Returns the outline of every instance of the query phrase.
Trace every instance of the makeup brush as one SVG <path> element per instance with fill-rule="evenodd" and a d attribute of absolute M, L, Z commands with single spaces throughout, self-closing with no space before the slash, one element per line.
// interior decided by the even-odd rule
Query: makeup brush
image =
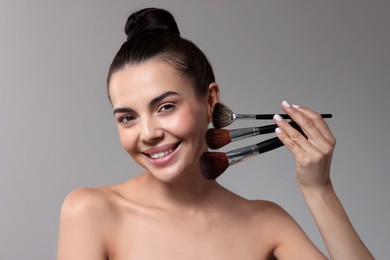
<path fill-rule="evenodd" d="M 216 103 L 213 109 L 212 118 L 212 122 L 214 127 L 217 128 L 223 128 L 229 125 L 235 121 L 237 119 L 251 119 L 264 120 L 268 120 L 273 118 L 274 114 L 236 114 L 225 105 L 221 103 Z M 330 118 L 333 116 L 330 114 L 322 114 L 320 115 L 324 118 Z M 280 114 L 281 117 L 285 119 L 290 119 L 290 117 L 286 114 Z"/>
<path fill-rule="evenodd" d="M 275 137 L 268 140 L 252 145 L 237 149 L 227 152 L 207 152 L 203 153 L 200 159 L 200 166 L 202 174 L 205 178 L 211 180 L 215 179 L 223 173 L 228 167 L 232 165 L 251 158 L 256 155 L 270 151 L 279 147 L 283 146 L 283 143 L 277 138 L 279 137 Z"/>
<path fill-rule="evenodd" d="M 206 133 L 206 142 L 209 148 L 214 149 L 218 149 L 230 143 L 231 142 L 258 135 L 273 133 L 278 126 L 275 124 L 268 125 L 259 127 L 252 127 L 235 129 L 229 130 L 225 129 L 213 128 L 208 129 Z M 299 127 L 296 122 L 291 122 L 290 125 L 295 128 Z"/>

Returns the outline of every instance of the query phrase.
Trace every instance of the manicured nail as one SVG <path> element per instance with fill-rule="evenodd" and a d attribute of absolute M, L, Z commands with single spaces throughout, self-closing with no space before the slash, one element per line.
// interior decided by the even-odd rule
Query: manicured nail
<path fill-rule="evenodd" d="M 282 103 L 283 106 L 287 108 L 290 108 L 291 107 L 289 103 L 288 102 L 284 100 Z"/>
<path fill-rule="evenodd" d="M 283 118 L 278 114 L 275 114 L 274 117 L 275 120 L 279 122 L 282 122 Z"/>
<path fill-rule="evenodd" d="M 276 136 L 277 135 L 281 135 L 282 133 L 282 131 L 279 127 L 275 129 Z"/>
<path fill-rule="evenodd" d="M 301 106 L 293 104 L 292 106 L 297 109 Z"/>

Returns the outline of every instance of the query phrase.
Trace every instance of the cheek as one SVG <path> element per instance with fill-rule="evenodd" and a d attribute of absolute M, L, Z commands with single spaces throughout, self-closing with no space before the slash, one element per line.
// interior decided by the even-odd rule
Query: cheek
<path fill-rule="evenodd" d="M 135 151 L 136 145 L 136 140 L 134 137 L 135 135 L 131 133 L 132 132 L 127 129 L 118 129 L 118 131 L 120 142 L 123 148 L 130 154 Z"/>
<path fill-rule="evenodd" d="M 199 134 L 204 136 L 207 129 L 208 125 L 206 114 L 201 111 L 191 111 L 191 108 L 182 112 L 177 116 L 172 118 L 169 123 L 168 127 L 176 134 L 183 137 L 196 134 L 195 135 Z"/>

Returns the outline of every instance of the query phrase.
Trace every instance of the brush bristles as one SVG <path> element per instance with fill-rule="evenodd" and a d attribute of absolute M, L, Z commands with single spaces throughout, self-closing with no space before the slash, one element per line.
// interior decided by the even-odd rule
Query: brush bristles
<path fill-rule="evenodd" d="M 200 167 L 202 174 L 206 179 L 213 180 L 215 179 L 223 173 L 229 166 L 229 162 L 227 157 L 225 153 L 217 152 L 207 152 L 203 153 L 200 159 Z"/>
<path fill-rule="evenodd" d="M 222 129 L 218 129 L 210 128 L 212 129 L 208 129 L 206 133 L 206 142 L 209 148 L 214 149 L 218 149 L 226 145 L 231 142 L 231 138 L 230 131 L 228 130 Z"/>
<path fill-rule="evenodd" d="M 221 128 L 225 127 L 229 125 L 233 122 L 233 118 L 232 117 L 233 113 L 229 108 L 224 105 L 220 103 L 216 103 L 213 109 L 212 120 L 213 126 L 216 128 Z"/>

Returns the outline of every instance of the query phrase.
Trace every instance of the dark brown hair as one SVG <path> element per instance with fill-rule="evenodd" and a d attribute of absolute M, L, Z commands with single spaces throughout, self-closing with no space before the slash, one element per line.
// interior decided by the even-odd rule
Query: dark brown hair
<path fill-rule="evenodd" d="M 125 26 L 125 32 L 127 36 L 127 41 L 121 47 L 114 58 L 108 72 L 107 83 L 108 87 L 112 74 L 122 69 L 129 64 L 137 64 L 152 59 L 158 59 L 168 63 L 180 72 L 184 76 L 189 78 L 193 83 L 197 96 L 203 96 L 207 93 L 209 84 L 216 82 L 212 68 L 205 55 L 194 43 L 186 39 L 182 38 L 175 20 L 171 13 L 163 9 L 153 8 L 147 8 L 138 11 L 130 15 Z"/>

